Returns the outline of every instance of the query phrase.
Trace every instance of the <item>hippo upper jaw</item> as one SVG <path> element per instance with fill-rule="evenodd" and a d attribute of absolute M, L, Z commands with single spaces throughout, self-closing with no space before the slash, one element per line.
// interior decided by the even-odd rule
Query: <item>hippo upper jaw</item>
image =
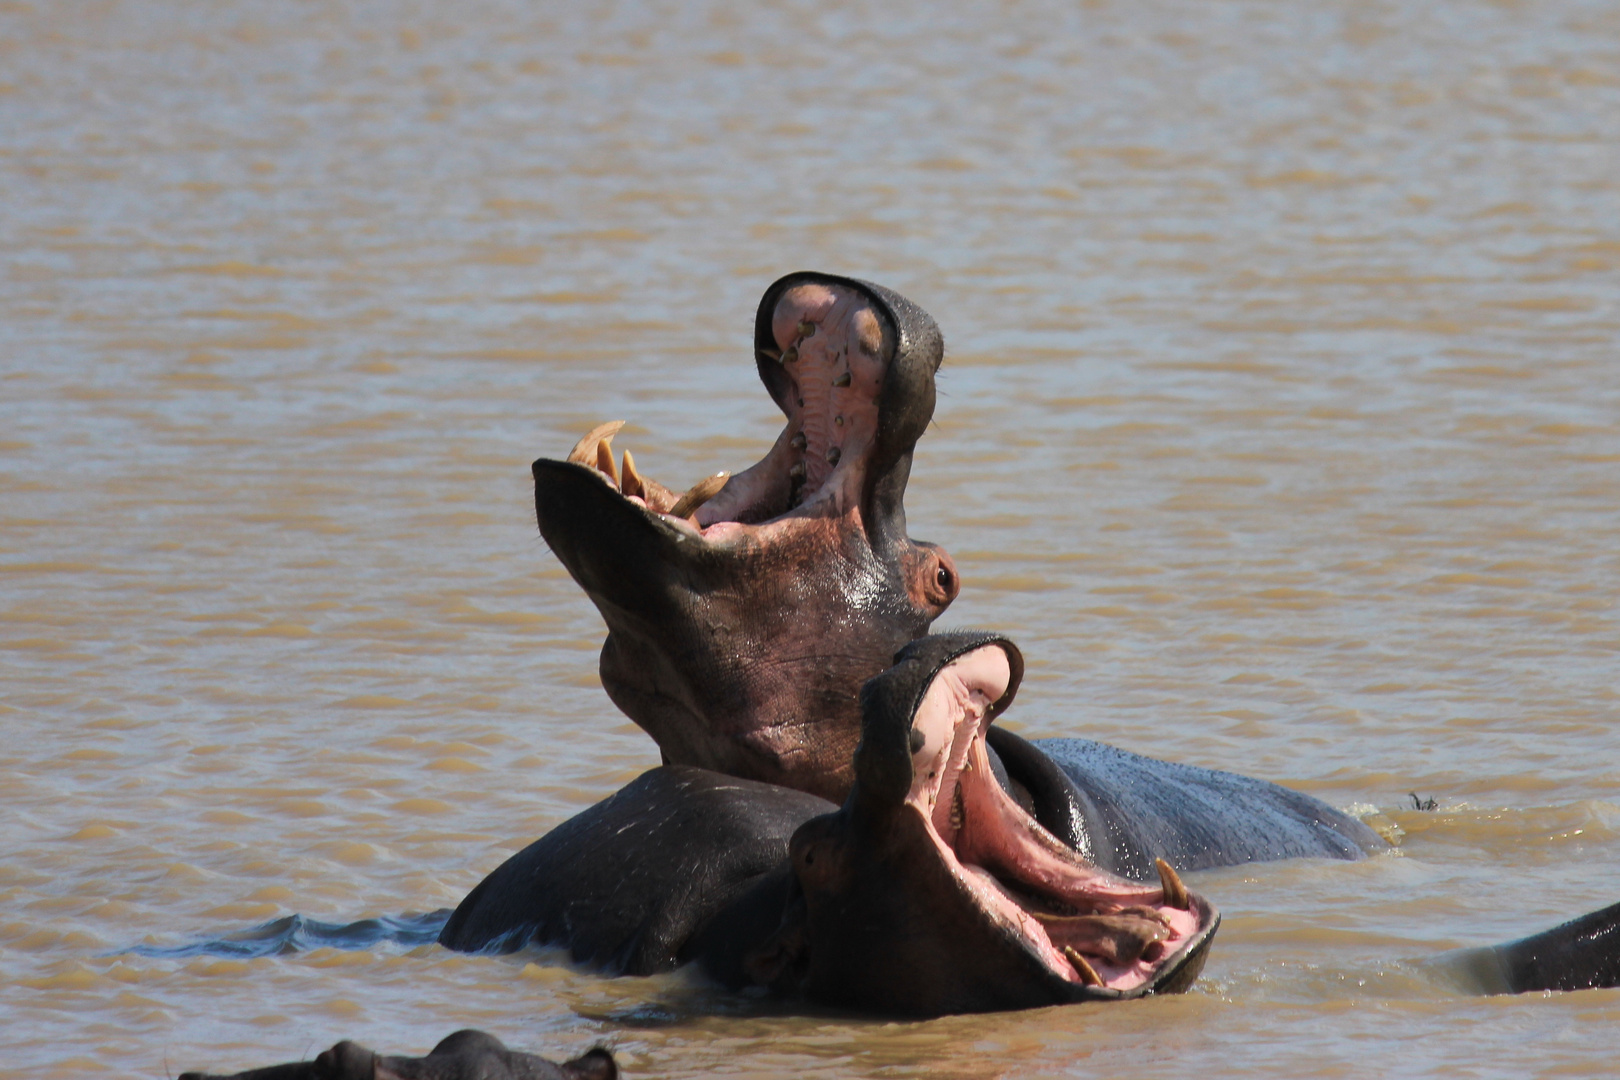
<path fill-rule="evenodd" d="M 943 348 L 931 320 L 908 302 L 876 286 L 817 274 L 793 274 L 770 287 L 756 319 L 756 365 L 789 422 L 765 458 L 739 475 L 713 477 L 680 496 L 640 472 L 629 452 L 618 467 L 609 444 L 623 424 L 603 424 L 583 438 L 566 461 L 540 460 L 533 465 L 537 517 L 543 538 L 601 611 L 609 629 L 601 660 L 602 683 L 614 702 L 657 740 L 665 759 L 841 799 L 849 787 L 860 721 L 857 687 L 887 666 L 897 649 L 922 634 L 957 594 L 956 570 L 945 551 L 906 536 L 903 497 L 914 445 L 933 414 L 933 379 Z"/>

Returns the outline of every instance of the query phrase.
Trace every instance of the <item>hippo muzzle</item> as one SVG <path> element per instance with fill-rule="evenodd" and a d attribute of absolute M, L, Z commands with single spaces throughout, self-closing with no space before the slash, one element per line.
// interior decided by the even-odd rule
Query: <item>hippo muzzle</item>
<path fill-rule="evenodd" d="M 943 549 L 907 537 L 903 500 L 913 449 L 934 413 L 934 377 L 944 352 L 938 327 L 924 311 L 879 285 L 814 273 L 795 273 L 771 285 L 758 308 L 754 347 L 759 376 L 788 421 L 765 458 L 736 476 L 716 475 L 679 495 L 643 474 L 628 451 L 617 465 L 610 444 L 623 422 L 605 424 L 585 435 L 565 461 L 534 462 L 536 515 L 543 538 L 600 610 L 609 630 L 599 666 L 611 700 L 656 740 L 667 763 L 697 766 L 842 800 L 852 780 L 851 763 L 860 728 L 858 686 L 887 667 L 896 650 L 923 633 L 958 593 L 956 569 Z"/>

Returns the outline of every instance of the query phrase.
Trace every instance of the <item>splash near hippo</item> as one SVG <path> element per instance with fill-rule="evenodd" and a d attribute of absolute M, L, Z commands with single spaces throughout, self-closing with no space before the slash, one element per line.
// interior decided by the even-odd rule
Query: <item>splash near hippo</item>
<path fill-rule="evenodd" d="M 903 503 L 914 449 L 932 417 L 944 339 L 928 314 L 888 289 L 855 279 L 800 271 L 767 288 L 755 315 L 754 365 L 787 424 L 762 460 L 735 475 L 717 474 L 680 495 L 653 479 L 627 450 L 615 460 L 616 420 L 590 430 L 565 459 L 533 463 L 539 532 L 608 625 L 599 668 L 609 698 L 655 740 L 665 763 L 546 834 L 492 871 L 445 920 L 437 940 L 454 951 L 507 952 L 533 945 L 565 946 L 574 961 L 612 975 L 643 975 L 689 965 L 729 989 L 871 1015 L 924 1016 L 1114 1001 L 1187 991 L 1204 967 L 1222 918 L 1214 902 L 1183 882 L 1185 872 L 1295 858 L 1358 860 L 1389 846 L 1362 821 L 1311 797 L 1259 779 L 1150 758 L 1084 739 L 1024 739 L 994 724 L 1015 700 L 1025 665 L 1018 646 L 998 633 L 928 633 L 960 591 L 955 564 L 940 547 L 909 537 Z M 1620 986 L 1620 904 L 1506 945 L 1453 951 L 1440 960 L 1485 994 Z M 491 1036 L 463 1031 L 423 1059 L 382 1058 L 345 1042 L 313 1062 L 241 1075 L 261 1077 L 534 1075 L 611 1079 L 615 1066 L 604 1052 L 558 1065 L 507 1050 Z"/>

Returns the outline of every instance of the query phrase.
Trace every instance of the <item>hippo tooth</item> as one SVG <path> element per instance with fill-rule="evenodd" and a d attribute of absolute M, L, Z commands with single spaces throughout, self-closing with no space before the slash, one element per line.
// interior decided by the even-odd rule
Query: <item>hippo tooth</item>
<path fill-rule="evenodd" d="M 758 353 L 766 358 L 776 362 L 780 362 L 782 357 L 781 350 L 770 348 L 761 348 Z"/>
<path fill-rule="evenodd" d="M 960 785 L 955 790 L 953 801 L 950 813 L 950 823 L 953 830 L 960 831 L 963 825 L 964 809 Z"/>
<path fill-rule="evenodd" d="M 841 456 L 841 452 L 840 448 L 835 446 L 829 449 L 826 456 L 827 462 L 832 465 L 837 465 Z"/>
<path fill-rule="evenodd" d="M 1069 961 L 1079 976 L 1083 984 L 1089 986 L 1104 986 L 1104 981 L 1092 966 L 1071 946 L 1064 945 L 1063 954 Z"/>
<path fill-rule="evenodd" d="M 841 415 L 835 415 L 834 422 L 835 426 L 842 427 L 844 424 L 844 417 Z"/>
<path fill-rule="evenodd" d="M 570 462 L 594 468 L 601 468 L 601 446 L 605 443 L 610 443 L 612 438 L 625 426 L 626 422 L 621 420 L 599 424 L 588 432 L 574 447 L 566 458 Z M 614 474 L 615 487 L 618 479 Z"/>
<path fill-rule="evenodd" d="M 620 484 L 620 492 L 627 497 L 645 497 L 645 487 L 635 467 L 633 456 L 627 448 L 623 455 L 623 461 Z"/>
<path fill-rule="evenodd" d="M 611 448 L 611 436 L 602 439 L 597 446 L 597 466 L 600 471 L 605 474 L 616 488 L 619 484 L 619 478 Z"/>
<path fill-rule="evenodd" d="M 789 364 L 796 362 L 798 358 L 798 352 L 796 347 L 788 347 L 781 355 L 780 363 Z"/>
<path fill-rule="evenodd" d="M 851 384 L 852 378 L 851 373 L 847 371 L 838 376 L 833 382 L 833 387 L 847 387 Z"/>
<path fill-rule="evenodd" d="M 807 338 L 813 336 L 817 327 L 813 322 L 807 321 L 800 321 L 797 326 L 797 332 L 801 338 Z"/>
<path fill-rule="evenodd" d="M 803 451 L 807 445 L 807 438 L 802 431 L 793 436 L 790 441 L 790 445 L 797 450 Z"/>
<path fill-rule="evenodd" d="M 1166 906 L 1183 910 L 1189 910 L 1189 897 L 1186 889 L 1176 873 L 1165 860 L 1159 858 L 1154 861 L 1160 877 L 1164 897 L 1163 902 Z"/>
<path fill-rule="evenodd" d="M 789 475 L 791 479 L 801 481 L 806 478 L 806 468 L 803 462 L 797 462 L 789 469 Z"/>
<path fill-rule="evenodd" d="M 721 490 L 729 478 L 729 473 L 720 472 L 693 485 L 675 504 L 669 512 L 674 517 L 683 518 L 689 516 Z"/>

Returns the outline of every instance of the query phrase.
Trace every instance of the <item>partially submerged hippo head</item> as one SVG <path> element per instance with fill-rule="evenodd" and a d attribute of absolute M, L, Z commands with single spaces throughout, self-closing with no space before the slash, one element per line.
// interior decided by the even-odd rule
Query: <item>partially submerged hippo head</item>
<path fill-rule="evenodd" d="M 508 1049 L 500 1040 L 484 1032 L 465 1028 L 446 1037 L 425 1057 L 382 1056 L 347 1039 L 326 1050 L 313 1060 L 275 1065 L 224 1076 L 198 1072 L 182 1073 L 178 1080 L 616 1080 L 620 1073 L 610 1052 L 598 1047 L 580 1057 L 558 1064 L 537 1056 Z"/>
<path fill-rule="evenodd" d="M 612 700 L 657 741 L 668 763 L 692 765 L 841 799 L 852 781 L 851 762 L 860 727 L 857 687 L 887 666 L 896 650 L 925 631 L 958 593 L 955 567 L 942 549 L 907 537 L 903 500 L 913 448 L 932 417 L 943 340 L 931 317 L 885 288 L 851 279 L 801 271 L 770 286 L 758 308 L 754 346 L 759 375 L 788 422 L 765 458 L 735 476 L 718 475 L 680 496 L 640 473 L 630 453 L 616 466 L 609 443 L 623 423 L 607 423 L 587 434 L 565 461 L 541 459 L 533 464 L 537 518 L 545 540 L 600 610 L 610 630 L 600 658 L 601 679 Z"/>
<path fill-rule="evenodd" d="M 992 774 L 984 731 L 1012 699 L 1024 666 L 1019 651 L 1006 639 L 981 633 L 927 637 L 903 649 L 893 667 L 863 687 L 864 722 L 853 789 L 839 812 L 807 821 L 791 838 L 790 861 L 799 895 L 776 937 L 750 959 L 754 978 L 826 1003 L 868 1011 L 921 1015 L 1000 1010 L 1182 991 L 1196 979 L 1220 919 L 1215 907 L 1186 888 L 1162 860 L 1158 887 L 1128 880 L 1099 869 L 1053 837 L 1007 794 Z"/>

